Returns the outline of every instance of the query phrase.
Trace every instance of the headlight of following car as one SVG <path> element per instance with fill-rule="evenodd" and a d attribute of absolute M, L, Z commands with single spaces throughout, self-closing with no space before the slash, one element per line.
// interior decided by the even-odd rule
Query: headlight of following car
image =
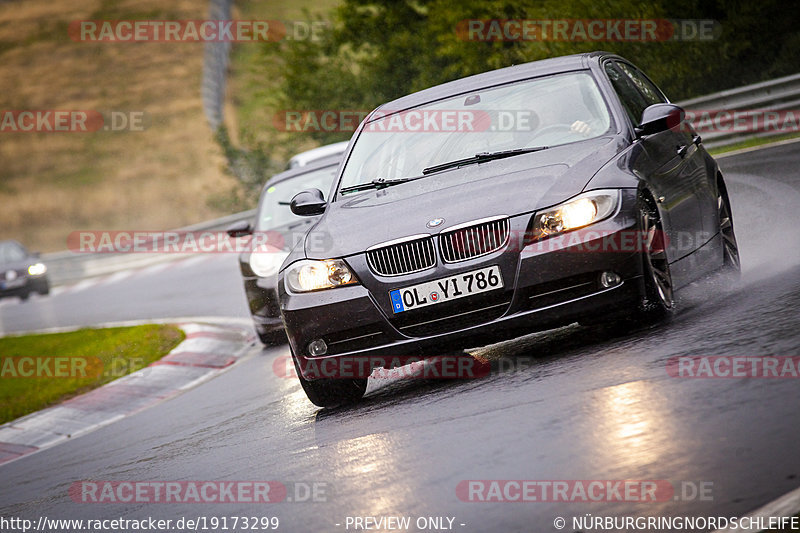
<path fill-rule="evenodd" d="M 600 221 L 615 213 L 619 199 L 619 191 L 613 190 L 593 191 L 581 195 L 553 208 L 538 212 L 534 216 L 533 225 L 531 233 L 531 240 L 538 240 L 586 226 Z"/>
<path fill-rule="evenodd" d="M 28 274 L 32 276 L 36 276 L 43 275 L 47 270 L 47 266 L 42 263 L 36 263 L 28 266 Z"/>
<path fill-rule="evenodd" d="M 338 287 L 358 282 L 343 260 L 337 259 L 331 259 L 322 261 L 312 260 L 303 260 L 290 265 L 286 271 L 285 278 L 288 288 L 295 292 L 307 292 Z"/>
<path fill-rule="evenodd" d="M 249 263 L 250 267 L 254 274 L 260 277 L 267 277 L 274 276 L 278 271 L 281 266 L 288 255 L 288 252 L 278 251 L 261 251 L 257 250 L 250 253 Z"/>

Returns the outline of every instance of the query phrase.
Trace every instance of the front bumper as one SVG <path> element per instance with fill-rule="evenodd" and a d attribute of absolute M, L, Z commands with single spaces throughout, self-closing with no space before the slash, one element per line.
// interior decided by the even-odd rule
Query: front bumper
<path fill-rule="evenodd" d="M 287 293 L 281 273 L 278 283 L 281 309 L 290 344 L 302 367 L 305 361 L 351 356 L 431 356 L 464 348 L 478 346 L 569 323 L 585 318 L 625 313 L 638 304 L 643 293 L 641 250 L 623 243 L 633 241 L 636 233 L 636 190 L 623 190 L 620 207 L 615 215 L 590 227 L 526 246 L 514 245 L 516 236 L 524 235 L 531 215 L 511 217 L 511 239 L 506 247 L 489 255 L 454 264 L 439 262 L 436 267 L 419 273 L 384 279 L 370 272 L 363 253 L 345 258 L 362 284 L 309 293 Z M 388 291 L 492 265 L 500 266 L 504 282 L 503 289 L 396 314 L 392 312 Z M 323 339 L 329 349 L 324 356 L 310 357 L 307 344 L 316 339 Z M 600 274 L 606 271 L 616 272 L 623 280 L 611 289 L 600 285 Z"/>
<path fill-rule="evenodd" d="M 279 331 L 283 329 L 283 323 L 280 312 L 277 289 L 275 286 L 275 281 L 257 277 L 252 278 L 245 278 L 244 283 L 245 291 L 252 318 L 255 326 L 261 333 L 270 333 Z"/>
<path fill-rule="evenodd" d="M 0 280 L 0 298 L 18 296 L 23 297 L 33 292 L 45 294 L 49 291 L 49 282 L 46 274 L 31 276 L 26 274 L 11 281 L 4 280 Z"/>
<path fill-rule="evenodd" d="M 283 330 L 283 322 L 281 317 L 277 287 L 277 275 L 267 278 L 261 277 L 254 274 L 249 265 L 249 253 L 240 255 L 239 261 L 243 282 L 245 295 L 248 302 L 248 306 L 255 328 L 260 335 L 268 335 Z"/>

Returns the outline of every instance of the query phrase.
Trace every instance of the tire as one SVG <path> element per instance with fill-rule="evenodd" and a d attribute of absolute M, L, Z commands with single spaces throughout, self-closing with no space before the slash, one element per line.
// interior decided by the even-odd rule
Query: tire
<path fill-rule="evenodd" d="M 20 293 L 19 298 L 21 302 L 24 302 L 28 300 L 30 296 L 30 291 L 25 291 L 27 292 Z"/>
<path fill-rule="evenodd" d="M 49 281 L 46 278 L 41 285 L 41 286 L 37 292 L 42 296 L 49 295 L 50 289 Z"/>
<path fill-rule="evenodd" d="M 638 325 L 651 325 L 668 319 L 674 313 L 674 299 L 673 286 L 666 249 L 666 240 L 664 236 L 663 226 L 655 203 L 650 195 L 641 195 L 639 200 L 638 213 L 638 226 L 644 237 L 645 249 L 641 251 L 644 292 L 637 314 L 632 317 Z"/>
<path fill-rule="evenodd" d="M 735 234 L 731 209 L 726 187 L 720 177 L 718 184 L 717 204 L 719 224 L 719 231 L 722 237 L 722 242 L 723 264 L 719 272 L 732 281 L 738 281 L 741 273 L 741 268 L 738 244 Z"/>
<path fill-rule="evenodd" d="M 284 330 L 275 331 L 271 332 L 265 332 L 258 329 L 256 330 L 259 340 L 266 346 L 274 346 L 284 344 L 288 341 L 286 334 Z"/>
<path fill-rule="evenodd" d="M 302 376 L 296 357 L 292 349 L 291 354 L 300 383 L 309 400 L 318 407 L 330 408 L 357 402 L 363 397 L 367 387 L 368 378 L 348 379 L 327 378 L 308 380 Z"/>

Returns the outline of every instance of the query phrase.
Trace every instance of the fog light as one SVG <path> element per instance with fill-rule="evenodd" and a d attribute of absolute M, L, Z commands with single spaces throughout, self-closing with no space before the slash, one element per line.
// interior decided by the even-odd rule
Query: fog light
<path fill-rule="evenodd" d="M 316 339 L 308 344 L 308 351 L 311 356 L 319 356 L 327 354 L 327 345 L 324 340 L 320 339 Z"/>
<path fill-rule="evenodd" d="M 600 281 L 601 285 L 605 288 L 609 288 L 617 286 L 622 282 L 621 277 L 617 274 L 613 272 L 603 272 L 600 277 Z"/>

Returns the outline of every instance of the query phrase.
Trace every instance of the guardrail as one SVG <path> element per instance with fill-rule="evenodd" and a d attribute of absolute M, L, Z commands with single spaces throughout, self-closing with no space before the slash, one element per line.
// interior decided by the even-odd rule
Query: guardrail
<path fill-rule="evenodd" d="M 42 255 L 41 257 L 48 267 L 48 275 L 52 285 L 61 285 L 77 281 L 87 278 L 110 274 L 125 269 L 142 267 L 186 257 L 186 253 L 82 253 L 70 251 L 62 251 Z M 223 230 L 230 225 L 241 220 L 252 220 L 256 213 L 254 209 L 191 225 L 171 231 L 181 232 Z"/>
<path fill-rule="evenodd" d="M 800 73 L 768 81 L 687 100 L 677 103 L 689 112 L 700 113 L 707 111 L 736 111 L 746 117 L 748 111 L 782 111 L 800 109 Z M 94 254 L 67 251 L 45 254 L 41 257 L 49 267 L 51 283 L 58 285 L 96 276 L 109 274 L 124 269 L 145 266 L 182 257 L 186 254 Z M 737 131 L 734 125 L 735 118 L 732 112 L 730 117 L 719 118 L 719 131 L 702 132 L 706 148 L 713 148 L 755 137 L 762 137 L 782 133 L 767 131 Z M 174 231 L 220 230 L 237 221 L 251 219 L 255 216 L 255 210 L 251 210 L 188 226 Z"/>
<path fill-rule="evenodd" d="M 779 115 L 777 125 L 789 117 L 778 113 L 800 110 L 800 73 L 751 85 L 724 91 L 676 103 L 695 116 L 693 123 L 696 128 L 705 121 L 710 127 L 709 131 L 700 130 L 706 148 L 714 148 L 753 138 L 758 138 L 787 133 L 779 127 L 765 128 L 764 121 Z M 800 120 L 800 113 L 795 113 L 795 126 Z M 772 117 L 768 116 L 769 112 L 774 112 Z"/>

